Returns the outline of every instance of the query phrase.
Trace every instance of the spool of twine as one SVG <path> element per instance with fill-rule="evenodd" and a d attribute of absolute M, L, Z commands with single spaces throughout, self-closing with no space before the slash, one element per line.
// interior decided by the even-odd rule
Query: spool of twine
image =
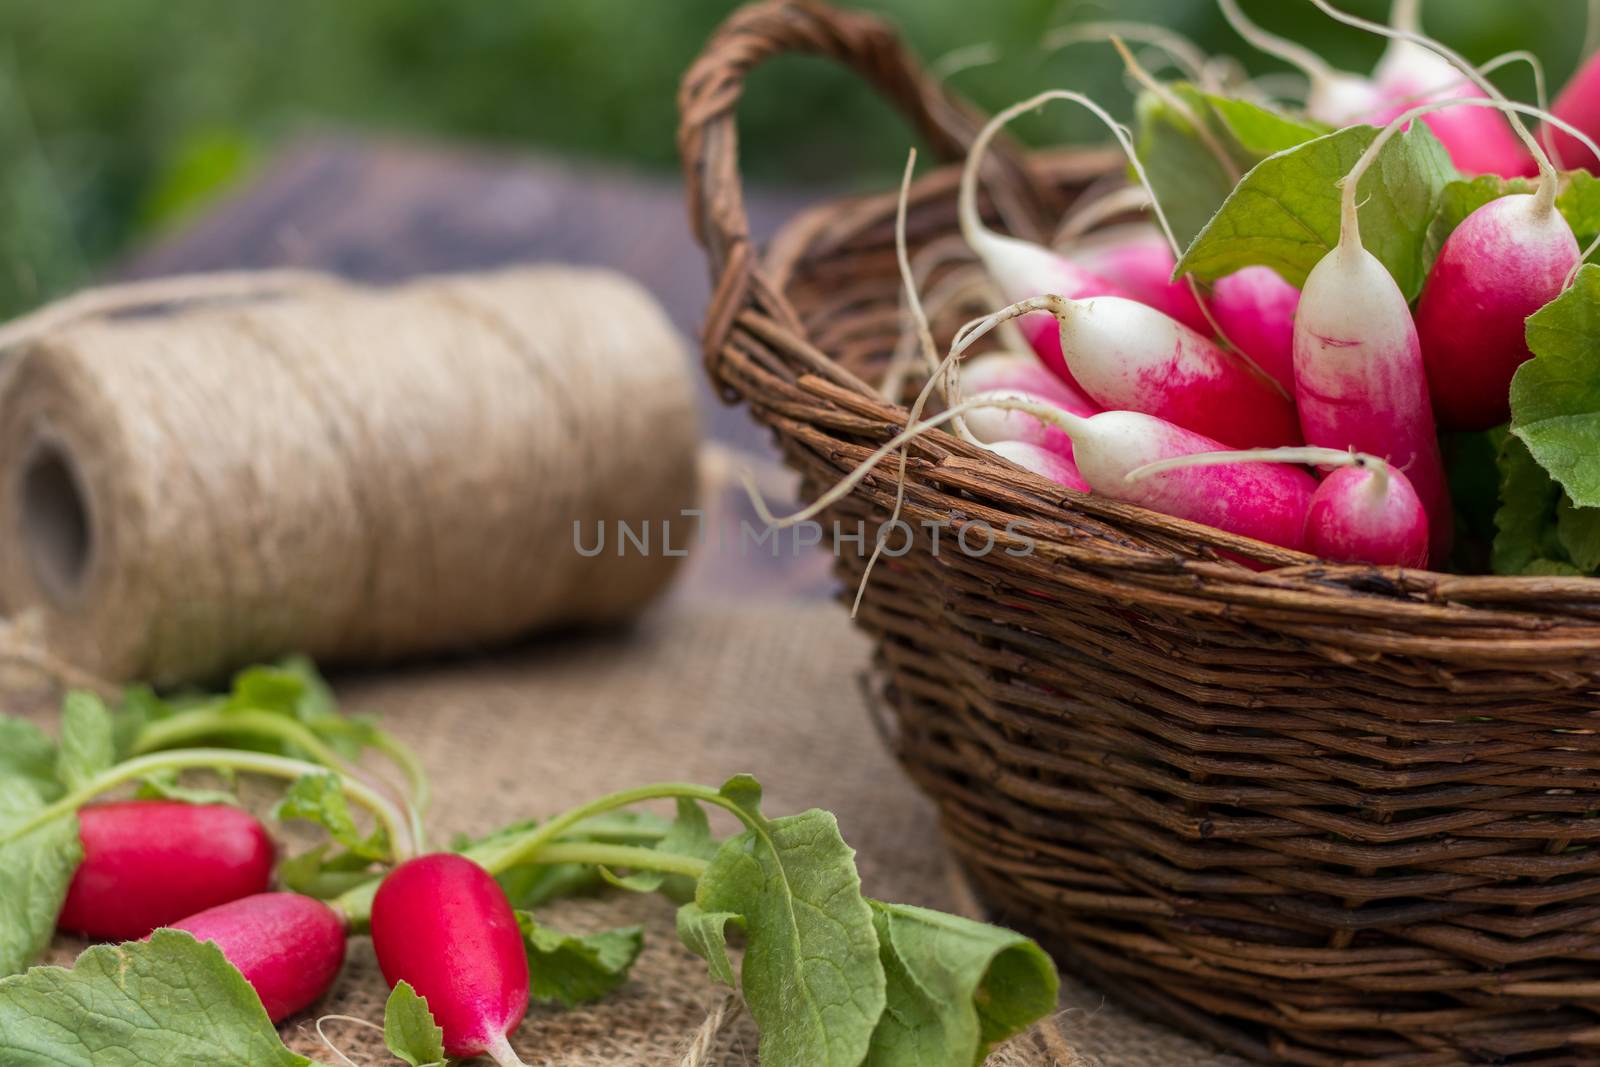
<path fill-rule="evenodd" d="M 0 370 L 0 612 L 30 615 L 52 653 L 101 677 L 169 683 L 210 678 L 234 666 L 297 649 L 327 661 L 369 661 L 498 642 L 547 626 L 616 621 L 636 612 L 665 586 L 677 559 L 660 551 L 659 525 L 694 504 L 697 421 L 689 358 L 666 316 L 647 292 L 614 273 L 553 267 L 429 279 L 392 289 L 368 290 L 313 276 L 176 280 L 150 288 L 91 294 L 0 332 L 12 345 Z M 616 552 L 617 522 L 656 529 L 650 552 Z M 599 523 L 608 527 L 606 551 L 589 557 L 576 548 L 574 523 L 591 549 Z"/>

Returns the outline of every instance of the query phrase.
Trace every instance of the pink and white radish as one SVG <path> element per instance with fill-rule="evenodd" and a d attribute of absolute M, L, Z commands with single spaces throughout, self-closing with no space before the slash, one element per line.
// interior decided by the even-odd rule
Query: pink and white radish
<path fill-rule="evenodd" d="M 1001 440 L 985 445 L 986 449 L 1029 471 L 1066 488 L 1084 492 L 1090 491 L 1090 487 L 1072 460 L 1048 449 L 1021 441 Z"/>
<path fill-rule="evenodd" d="M 985 407 L 1018 411 L 1055 426 L 1073 440 L 1075 460 L 1084 482 L 1094 493 L 1290 549 L 1303 548 L 1305 516 L 1317 483 L 1305 470 L 1273 463 L 1243 463 L 1224 467 L 1180 470 L 1130 484 L 1126 474 L 1155 461 L 1196 453 L 1223 451 L 1219 442 L 1151 415 L 1128 411 L 1105 411 L 1086 417 L 1073 415 L 1047 404 L 1013 397 L 965 400 L 950 409 L 909 427 L 875 452 L 806 509 L 784 518 L 774 517 L 751 480 L 745 484 L 760 518 L 777 527 L 791 526 L 814 517 L 853 490 L 879 463 L 913 440 L 947 422 Z"/>
<path fill-rule="evenodd" d="M 373 899 L 371 918 L 372 941 L 383 975 L 391 987 L 404 979 L 425 999 L 444 1036 L 444 1049 L 452 1057 L 487 1055 L 502 1067 L 522 1064 L 506 1039 L 526 1015 L 530 991 L 528 959 L 518 921 L 502 888 L 482 867 L 459 855 L 442 853 L 420 856 L 396 867 L 384 880 Z"/>
<path fill-rule="evenodd" d="M 1374 79 L 1387 102 L 1367 119 L 1385 126 L 1414 102 L 1437 102 L 1485 98 L 1505 100 L 1471 64 L 1450 49 L 1420 33 L 1420 3 L 1416 0 L 1396 0 L 1390 27 L 1336 9 L 1328 0 L 1312 0 L 1316 7 L 1339 22 L 1389 38 L 1391 42 L 1375 72 Z M 1427 114 L 1423 119 L 1450 154 L 1455 165 L 1468 174 L 1497 174 L 1508 178 L 1534 174 L 1535 161 L 1531 143 L 1518 121 L 1471 109 L 1449 109 Z"/>
<path fill-rule="evenodd" d="M 1299 435 L 1292 404 L 1271 379 L 1203 335 L 1151 307 L 1125 297 L 1107 296 L 1079 299 L 1049 291 L 1012 305 L 964 334 L 967 343 L 1001 322 L 1043 310 L 1055 316 L 1056 332 L 1069 369 L 1082 391 L 1100 407 L 1144 412 L 1240 447 L 1298 443 Z M 998 236 L 986 232 L 976 214 L 973 184 L 986 145 L 1000 127 L 1022 113 L 1053 100 L 1069 100 L 1085 106 L 1111 128 L 1143 181 L 1143 170 L 1126 131 L 1092 101 L 1078 93 L 1050 90 L 998 113 L 975 141 L 963 179 L 963 225 L 979 245 Z M 986 259 L 1003 260 L 1002 268 L 1026 277 L 1025 263 L 1040 264 L 1039 254 L 1059 256 L 1019 241 L 1020 248 L 987 245 Z M 1176 246 L 1159 204 L 1151 205 L 1171 245 Z"/>
<path fill-rule="evenodd" d="M 145 937 L 153 930 L 200 911 L 267 890 L 271 877 L 276 850 L 262 822 L 243 809 L 222 805 L 199 805 L 159 800 L 137 800 L 88 805 L 79 810 L 79 831 L 84 857 L 72 879 L 57 922 L 61 929 L 93 938 L 129 940 Z"/>
<path fill-rule="evenodd" d="M 344 923 L 333 909 L 319 900 L 293 893 L 260 893 L 211 908 L 171 924 L 172 928 L 189 932 L 199 941 L 213 941 L 257 993 L 270 1018 L 276 1023 L 309 1007 L 328 991 L 342 966 L 346 947 Z"/>
<path fill-rule="evenodd" d="M 1077 414 L 1088 415 L 1098 410 L 1090 399 L 1043 368 L 1032 354 L 1012 352 L 986 352 L 963 363 L 960 372 L 960 384 L 962 392 L 973 395 L 1002 390 L 1012 390 L 1027 393 Z"/>
<path fill-rule="evenodd" d="M 1314 266 L 1304 285 L 1294 328 L 1293 366 L 1300 422 L 1308 444 L 1382 455 L 1406 471 L 1429 512 L 1433 551 L 1440 559 L 1448 548 L 1454 522 L 1435 431 L 1421 347 L 1407 301 L 1384 265 L 1361 245 L 1356 195 L 1358 181 L 1395 125 L 1380 134 L 1344 180 L 1340 242 Z"/>
<path fill-rule="evenodd" d="M 1213 317 L 1224 336 L 1266 373 L 1288 390 L 1293 390 L 1293 327 L 1301 296 L 1300 290 L 1286 282 L 1272 268 L 1253 265 L 1222 277 L 1213 283 L 1208 302 Z"/>
<path fill-rule="evenodd" d="M 1600 51 L 1587 59 L 1558 95 L 1551 109 L 1554 116 L 1592 138 L 1600 141 Z M 1600 174 L 1600 157 L 1575 136 L 1553 125 L 1546 125 L 1542 138 L 1562 167 L 1581 167 Z"/>
<path fill-rule="evenodd" d="M 1164 313 L 1199 333 L 1209 336 L 1213 330 L 1196 294 L 1186 280 L 1173 280 L 1177 258 L 1163 236 L 1157 231 L 1142 225 L 1101 232 L 1068 253 L 1071 259 L 1114 284 L 1126 295 Z"/>
<path fill-rule="evenodd" d="M 1096 414 L 1096 409 L 1089 406 L 1065 406 L 1047 398 L 1023 391 L 1001 389 L 972 394 L 970 398 L 980 404 L 962 419 L 976 441 L 985 445 L 1006 441 L 1027 443 L 1047 450 L 1067 459 L 1073 458 L 1073 445 L 1071 437 L 1055 424 L 1042 421 L 1030 414 L 1018 410 L 984 406 L 981 402 L 990 400 L 1017 399 L 1050 406 L 1080 417 Z M 963 396 L 966 384 L 963 380 Z"/>
<path fill-rule="evenodd" d="M 1302 72 L 1309 80 L 1309 89 L 1305 102 L 1305 112 L 1312 119 L 1335 126 L 1342 126 L 1362 120 L 1383 105 L 1383 94 L 1372 80 L 1353 73 L 1337 70 L 1311 49 L 1268 32 L 1247 18 L 1234 0 L 1219 0 L 1219 6 L 1232 28 L 1253 47 L 1288 63 Z"/>
<path fill-rule="evenodd" d="M 1128 480 L 1138 482 L 1150 476 L 1175 469 L 1247 462 L 1301 463 L 1335 468 L 1316 486 L 1305 517 L 1305 550 L 1321 558 L 1339 562 L 1416 567 L 1426 567 L 1429 557 L 1429 526 L 1426 511 L 1408 479 L 1379 457 L 1324 448 L 1307 447 L 1199 454 L 1160 461 L 1130 472 Z"/>
<path fill-rule="evenodd" d="M 1463 79 L 1463 71 L 1420 33 L 1420 0 L 1395 0 L 1388 35 L 1392 39 L 1374 73 L 1374 80 L 1387 103 L 1366 117 L 1375 125 L 1385 125 L 1416 104 L 1492 96 L 1469 78 Z M 1427 114 L 1422 120 L 1445 147 L 1458 169 L 1468 174 L 1494 174 L 1506 177 L 1526 176 L 1535 172 L 1535 160 L 1504 116 L 1474 109 L 1447 109 Z M 1330 6 L 1318 5 L 1334 17 L 1355 25 Z M 1363 27 L 1379 33 L 1376 23 L 1368 23 Z"/>
<path fill-rule="evenodd" d="M 1122 294 L 1120 289 L 1108 280 L 1041 245 L 993 232 L 983 222 L 977 207 L 977 185 L 981 163 L 991 140 L 1004 123 L 1002 113 L 981 130 L 968 154 L 959 192 L 958 211 L 961 231 L 970 248 L 977 255 L 1005 299 L 1012 302 L 1050 292 L 1071 299 L 1088 296 Z M 1055 322 L 1049 315 L 1034 315 L 1019 320 L 1019 330 L 1044 364 L 1070 384 L 1077 384 L 1066 364 Z"/>

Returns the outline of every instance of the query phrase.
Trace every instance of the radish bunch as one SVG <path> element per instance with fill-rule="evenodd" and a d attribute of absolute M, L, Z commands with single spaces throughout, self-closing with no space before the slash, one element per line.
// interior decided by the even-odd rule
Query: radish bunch
<path fill-rule="evenodd" d="M 1369 78 L 1337 71 L 1308 48 L 1261 31 L 1234 0 L 1217 0 L 1226 16 L 1251 43 L 1295 64 L 1310 78 L 1309 117 L 1343 127 L 1376 126 L 1353 161 L 1322 175 L 1323 187 L 1250 194 L 1320 197 L 1338 205 L 1325 255 L 1294 273 L 1280 266 L 1265 236 L 1256 262 L 1232 252 L 1234 267 L 1197 287 L 1134 140 L 1102 107 L 1077 92 L 1050 89 L 1002 111 L 973 139 L 957 196 L 960 232 L 1009 305 L 963 326 L 942 362 L 927 350 L 932 376 L 905 432 L 793 521 L 809 518 L 856 483 L 881 459 L 937 426 L 951 425 L 968 440 L 1065 489 L 1090 492 L 1333 561 L 1414 567 L 1441 566 L 1450 558 L 1456 522 L 1439 432 L 1483 431 L 1507 422 L 1512 375 L 1532 356 L 1524 323 L 1565 291 L 1585 256 L 1557 200 L 1568 181 L 1522 116 L 1542 118 L 1547 142 L 1572 161 L 1600 161 L 1585 127 L 1600 128 L 1597 63 L 1587 64 L 1550 112 L 1507 100 L 1485 72 L 1522 55 L 1499 57 L 1481 70 L 1421 32 L 1421 0 L 1397 0 L 1388 26 L 1349 16 L 1325 0 L 1310 0 L 1329 17 L 1390 39 L 1383 59 Z M 1084 106 L 1114 134 L 1141 185 L 1075 211 L 1061 226 L 1055 247 L 991 231 L 979 213 L 979 180 L 987 147 L 1004 124 L 1053 100 Z M 1393 137 L 1420 120 L 1464 175 L 1537 176 L 1532 188 L 1471 186 L 1476 203 L 1428 250 L 1417 222 L 1412 255 L 1432 260 L 1409 295 L 1391 274 L 1392 234 L 1362 232 L 1367 174 L 1377 172 Z M 1140 83 L 1193 130 L 1194 143 L 1246 183 L 1243 134 L 1228 142 L 1236 110 L 1197 111 L 1211 99 L 1154 84 L 1122 51 Z M 1017 321 L 1036 356 L 967 353 L 996 326 Z M 1145 206 L 1156 225 L 1121 224 L 1096 232 L 1089 221 L 1118 220 Z M 945 411 L 918 422 L 936 379 Z M 1383 191 L 1401 210 L 1410 191 Z M 1273 233 L 1272 240 L 1305 242 L 1304 235 Z M 1230 220 L 1236 243 L 1251 236 Z"/>

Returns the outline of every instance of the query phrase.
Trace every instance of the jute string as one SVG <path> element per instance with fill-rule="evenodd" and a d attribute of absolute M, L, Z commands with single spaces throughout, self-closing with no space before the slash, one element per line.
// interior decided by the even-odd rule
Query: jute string
<path fill-rule="evenodd" d="M 661 551 L 661 524 L 695 502 L 696 403 L 688 359 L 669 321 L 646 292 L 619 275 L 565 268 L 529 268 L 493 274 L 432 278 L 389 290 L 369 290 L 314 276 L 281 273 L 171 280 L 85 295 L 0 330 L 0 343 L 12 346 L 0 368 L 0 608 L 43 637 L 42 655 L 97 677 L 167 683 L 208 678 L 236 665 L 298 648 L 326 661 L 369 661 L 501 642 L 530 630 L 627 618 L 664 586 L 678 559 Z M 651 551 L 618 554 L 618 522 L 652 533 Z M 589 548 L 605 527 L 605 551 L 590 558 L 578 552 L 574 525 Z"/>

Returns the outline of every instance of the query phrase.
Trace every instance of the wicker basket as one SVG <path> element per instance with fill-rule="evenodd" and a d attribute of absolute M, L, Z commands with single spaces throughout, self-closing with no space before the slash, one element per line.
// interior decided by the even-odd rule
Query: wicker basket
<path fill-rule="evenodd" d="M 950 843 L 996 912 L 1042 936 L 1066 966 L 1165 1020 L 1256 1059 L 1301 1064 L 1600 1064 L 1600 607 L 1600 580 L 1463 576 L 1331 565 L 1130 507 L 1066 492 L 939 432 L 914 445 L 905 517 L 919 535 L 914 549 L 876 569 L 858 619 L 877 639 L 894 742 L 908 771 L 939 806 Z M 907 421 L 871 388 L 900 332 L 891 193 L 827 205 L 791 222 L 760 256 L 748 232 L 737 171 L 735 109 L 745 75 L 761 61 L 785 53 L 823 54 L 856 70 L 901 108 L 936 152 L 953 159 L 977 127 L 973 112 L 931 81 L 879 20 L 801 0 L 772 0 L 735 13 L 685 77 L 680 134 L 693 226 L 709 257 L 715 288 L 704 336 L 708 371 L 721 390 L 772 429 L 812 495 L 834 483 Z M 1002 146 L 990 185 L 1037 239 L 1085 184 L 1121 166 L 1103 153 L 1026 156 Z M 1033 540 L 1033 554 L 934 552 L 925 522 L 982 522 Z M 953 168 L 917 182 L 909 209 L 913 248 L 955 231 Z M 830 516 L 847 525 L 882 522 L 894 498 L 893 465 L 885 465 Z M 853 590 L 864 561 L 844 553 L 839 573 Z M 1230 560 L 1236 554 L 1277 566 L 1257 572 Z"/>

